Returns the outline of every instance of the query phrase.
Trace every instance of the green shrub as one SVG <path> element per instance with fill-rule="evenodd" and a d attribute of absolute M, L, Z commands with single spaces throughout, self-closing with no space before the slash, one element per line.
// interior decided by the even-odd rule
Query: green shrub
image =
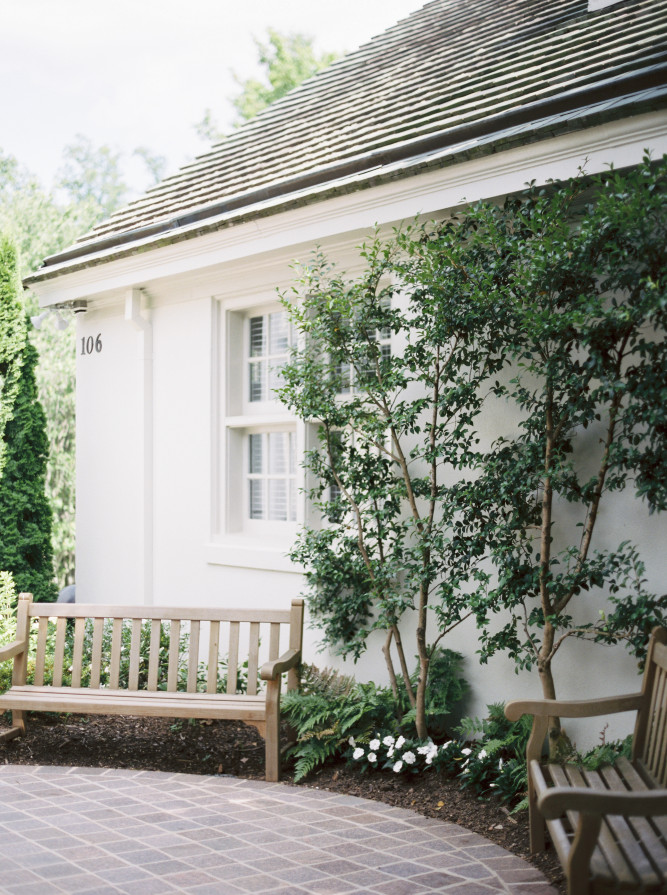
<path fill-rule="evenodd" d="M 414 711 L 410 709 L 405 687 L 399 688 L 398 701 L 389 687 L 380 687 L 372 683 L 357 683 L 351 678 L 327 669 L 321 672 L 312 666 L 304 666 L 301 690 L 287 693 L 282 700 L 283 713 L 297 734 L 297 741 L 289 753 L 296 759 L 295 780 L 299 780 L 328 759 L 346 754 L 352 759 L 353 752 L 377 738 L 415 742 Z M 444 720 L 465 692 L 466 686 L 460 675 L 462 657 L 456 653 L 441 649 L 432 658 L 432 687 L 426 701 L 430 725 L 444 731 Z M 409 751 L 406 746 L 400 754 Z M 425 746 L 420 741 L 416 747 Z M 406 770 L 411 766 L 407 760 Z M 385 762 L 392 758 L 385 756 Z"/>

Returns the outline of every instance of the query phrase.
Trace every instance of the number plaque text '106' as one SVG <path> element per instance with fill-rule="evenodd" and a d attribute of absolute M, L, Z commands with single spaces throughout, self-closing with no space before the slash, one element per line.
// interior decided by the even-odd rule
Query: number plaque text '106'
<path fill-rule="evenodd" d="M 92 335 L 85 337 L 85 336 L 81 338 L 81 355 L 83 356 L 92 354 L 93 352 L 100 353 L 102 350 L 102 346 L 101 333 L 98 333 L 95 339 Z"/>

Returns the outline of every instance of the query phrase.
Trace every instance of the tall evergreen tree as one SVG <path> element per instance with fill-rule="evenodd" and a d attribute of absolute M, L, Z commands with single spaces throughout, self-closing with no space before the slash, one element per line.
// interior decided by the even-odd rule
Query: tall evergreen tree
<path fill-rule="evenodd" d="M 18 591 L 32 592 L 37 600 L 53 601 L 56 597 L 51 540 L 51 512 L 45 493 L 46 466 L 48 457 L 45 416 L 38 399 L 35 372 L 38 354 L 28 339 L 28 327 L 21 301 L 15 248 L 7 238 L 0 236 L 0 569 L 12 572 Z"/>

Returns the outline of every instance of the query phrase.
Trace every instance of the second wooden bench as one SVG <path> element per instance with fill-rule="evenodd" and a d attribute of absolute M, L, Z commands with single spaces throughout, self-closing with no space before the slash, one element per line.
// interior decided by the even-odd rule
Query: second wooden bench
<path fill-rule="evenodd" d="M 25 733 L 27 711 L 184 718 L 239 720 L 256 727 L 265 740 L 266 780 L 275 781 L 280 777 L 280 704 L 281 676 L 287 671 L 287 689 L 297 688 L 302 644 L 303 600 L 293 599 L 290 610 L 242 610 L 182 607 L 128 607 L 101 605 L 34 603 L 30 594 L 21 594 L 18 600 L 16 641 L 0 649 L 0 662 L 13 659 L 12 687 L 0 697 L 0 711 L 12 710 L 12 727 L 0 734 L 0 742 Z"/>

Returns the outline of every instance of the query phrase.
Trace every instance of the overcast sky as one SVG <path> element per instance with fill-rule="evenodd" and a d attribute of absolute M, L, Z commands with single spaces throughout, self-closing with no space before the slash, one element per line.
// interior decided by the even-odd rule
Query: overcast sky
<path fill-rule="evenodd" d="M 0 150 L 13 155 L 49 188 L 62 161 L 62 149 L 79 134 L 123 152 L 127 176 L 137 186 L 146 177 L 139 161 L 129 158 L 134 148 L 145 147 L 168 158 L 167 174 L 206 148 L 193 129 L 208 107 L 224 130 L 234 116 L 228 98 L 238 91 L 231 71 L 244 78 L 258 74 L 253 36 L 264 37 L 269 26 L 285 33 L 299 31 L 313 37 L 317 50 L 350 51 L 423 5 L 423 0 L 0 0 Z"/>

